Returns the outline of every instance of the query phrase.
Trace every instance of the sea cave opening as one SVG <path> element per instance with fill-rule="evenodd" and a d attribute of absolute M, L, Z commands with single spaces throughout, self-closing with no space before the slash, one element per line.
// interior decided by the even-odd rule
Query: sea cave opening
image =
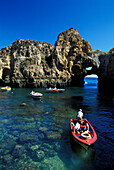
<path fill-rule="evenodd" d="M 11 70 L 8 68 L 4 68 L 3 71 L 2 79 L 4 80 L 10 76 L 10 74 Z"/>
<path fill-rule="evenodd" d="M 85 77 L 84 76 L 84 81 L 85 83 L 83 84 L 89 84 L 87 83 L 92 84 L 93 84 L 97 85 L 98 83 L 98 78 L 97 74 L 94 73 L 96 73 L 94 68 L 92 67 L 87 67 L 86 69 L 87 73 Z"/>
<path fill-rule="evenodd" d="M 84 78 L 84 85 L 88 84 L 95 85 L 97 86 L 98 82 L 98 76 L 95 74 L 88 74 L 90 75 L 86 75 Z"/>

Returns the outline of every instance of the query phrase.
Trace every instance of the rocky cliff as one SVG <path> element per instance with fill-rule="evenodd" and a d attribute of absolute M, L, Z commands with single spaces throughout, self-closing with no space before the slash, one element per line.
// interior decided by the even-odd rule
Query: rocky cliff
<path fill-rule="evenodd" d="M 114 81 L 114 69 L 113 71 L 114 59 L 113 50 L 108 53 L 99 52 L 99 51 L 94 52 L 91 48 L 90 43 L 86 41 L 81 37 L 76 29 L 71 28 L 59 34 L 55 43 L 55 47 L 48 43 L 43 43 L 38 41 L 26 40 L 20 40 L 22 39 L 17 40 L 11 45 L 5 48 L 1 49 L 0 54 L 0 79 L 1 85 L 4 84 L 10 85 L 13 87 L 38 87 L 61 86 L 83 86 L 84 82 L 84 77 L 88 74 L 96 73 L 99 77 L 99 82 L 102 81 L 102 78 L 106 77 L 110 80 Z M 87 71 L 86 67 L 92 67 L 92 71 Z"/>
<path fill-rule="evenodd" d="M 114 88 L 113 90 L 114 86 L 114 48 L 112 49 L 108 52 L 107 53 L 100 51 L 95 51 L 92 53 L 92 57 L 93 57 L 95 62 L 96 62 L 97 67 L 96 71 L 95 71 L 98 76 L 98 86 L 101 91 L 109 92 L 109 91 L 114 94 Z"/>
<path fill-rule="evenodd" d="M 0 51 L 0 56 L 1 70 L 0 79 L 6 84 L 11 84 L 11 86 L 20 87 L 32 87 L 43 86 L 43 82 L 45 81 L 46 82 L 51 76 L 52 71 L 53 71 L 50 66 L 51 56 L 52 55 L 54 51 L 54 47 L 51 44 L 47 43 L 43 43 L 36 41 L 27 40 L 23 40 L 19 39 L 21 40 L 16 40 L 13 44 L 8 47 L 4 48 Z"/>

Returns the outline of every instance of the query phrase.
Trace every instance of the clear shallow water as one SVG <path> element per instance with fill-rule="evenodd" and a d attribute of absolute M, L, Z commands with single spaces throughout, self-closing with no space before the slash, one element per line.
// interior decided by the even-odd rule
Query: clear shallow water
<path fill-rule="evenodd" d="M 84 87 L 71 87 L 65 88 L 65 93 L 51 94 L 45 93 L 45 88 L 33 89 L 28 88 L 24 89 L 20 88 L 14 89 L 10 92 L 0 92 L 0 169 L 22 169 L 20 170 L 29 169 L 41 169 L 72 170 L 76 169 L 80 170 L 87 169 L 112 169 L 113 165 L 113 142 L 114 138 L 113 133 L 113 122 L 114 104 L 114 100 L 110 97 L 104 96 L 98 92 L 97 85 L 97 78 L 85 78 L 85 81 L 88 82 Z M 69 123 L 71 118 L 75 118 L 77 112 L 79 108 L 83 108 L 84 116 L 88 119 L 93 126 L 97 134 L 98 138 L 93 147 L 90 147 L 88 151 L 87 151 L 79 145 L 73 142 L 70 134 L 70 130 Z M 39 100 L 35 100 L 31 98 L 29 94 L 33 90 L 43 93 L 43 97 Z M 20 106 L 21 103 L 26 103 L 26 106 Z"/>

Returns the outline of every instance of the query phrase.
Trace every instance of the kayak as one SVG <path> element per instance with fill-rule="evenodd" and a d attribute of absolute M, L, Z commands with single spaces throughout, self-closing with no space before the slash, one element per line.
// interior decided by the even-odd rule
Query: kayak
<path fill-rule="evenodd" d="M 84 126 L 84 121 L 86 120 L 89 125 L 89 132 L 85 135 L 81 135 L 84 133 L 80 134 L 82 133 L 76 133 L 78 132 L 74 133 L 74 126 L 76 125 L 77 121 L 76 119 L 70 119 L 70 128 L 73 139 L 87 150 L 89 147 L 90 146 L 93 144 L 94 144 L 94 143 L 97 139 L 97 135 L 94 129 L 87 119 L 86 119 L 82 119 L 82 122 L 80 126 L 82 132 L 84 130 L 85 124 Z"/>
<path fill-rule="evenodd" d="M 37 99 L 41 98 L 43 95 L 42 93 L 34 92 L 32 91 L 30 94 L 32 98 Z"/>

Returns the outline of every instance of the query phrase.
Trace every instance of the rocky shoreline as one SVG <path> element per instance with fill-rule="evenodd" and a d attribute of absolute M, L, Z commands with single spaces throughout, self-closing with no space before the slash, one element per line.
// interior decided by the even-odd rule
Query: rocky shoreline
<path fill-rule="evenodd" d="M 114 86 L 114 48 L 109 51 L 110 52 L 105 53 L 99 50 L 93 51 L 89 42 L 85 41 L 79 34 L 77 30 L 73 28 L 72 28 L 60 33 L 58 36 L 54 46 L 48 43 L 30 40 L 26 40 L 18 39 L 9 46 L 1 49 L 0 52 L 0 85 L 9 85 L 13 87 L 44 87 L 55 86 L 59 87 L 64 86 L 84 86 L 84 77 L 89 74 L 94 74 L 98 75 L 98 84 L 99 88 L 104 86 L 105 88 Z M 87 70 L 88 66 L 93 68 L 91 70 Z"/>

